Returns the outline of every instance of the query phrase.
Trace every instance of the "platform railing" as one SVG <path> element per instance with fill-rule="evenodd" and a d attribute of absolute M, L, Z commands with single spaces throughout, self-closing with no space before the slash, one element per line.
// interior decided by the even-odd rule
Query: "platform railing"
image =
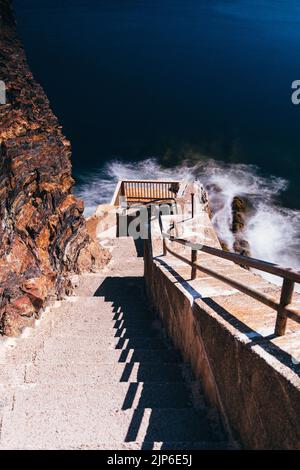
<path fill-rule="evenodd" d="M 151 180 L 127 181 L 123 180 L 122 182 L 120 194 L 122 196 L 129 202 L 142 202 L 144 201 L 149 202 L 157 200 L 173 200 L 177 193 L 178 193 L 180 182 Z"/>
<path fill-rule="evenodd" d="M 300 273 L 292 269 L 282 267 L 274 264 L 238 254 L 224 251 L 220 249 L 196 243 L 183 239 L 174 237 L 168 233 L 162 231 L 163 241 L 163 253 L 165 257 L 168 252 L 191 267 L 191 280 L 196 279 L 198 270 L 221 281 L 229 285 L 235 289 L 257 300 L 277 312 L 275 331 L 276 336 L 281 336 L 285 334 L 288 318 L 300 323 L 300 311 L 291 307 L 295 287 L 295 283 L 300 283 Z M 197 258 L 198 252 L 203 252 L 211 255 L 215 257 L 227 260 L 241 266 L 255 269 L 279 277 L 283 279 L 280 301 L 278 302 L 269 296 L 258 291 L 248 286 L 203 266 L 197 263 Z M 191 258 L 188 259 L 171 249 L 168 245 L 166 240 L 169 240 L 171 244 L 178 244 L 191 248 Z"/>

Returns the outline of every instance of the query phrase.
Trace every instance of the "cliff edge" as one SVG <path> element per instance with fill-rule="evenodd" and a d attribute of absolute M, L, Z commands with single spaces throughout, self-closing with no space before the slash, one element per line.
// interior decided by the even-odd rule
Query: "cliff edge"
<path fill-rule="evenodd" d="M 73 180 L 71 174 L 71 147 L 69 141 L 63 135 L 57 119 L 51 111 L 48 100 L 42 88 L 34 79 L 29 69 L 22 45 L 17 35 L 9 0 L 0 0 L 0 78 L 6 85 L 6 104 L 0 104 L 0 305 L 0 333 L 8 335 L 18 335 L 24 327 L 31 325 L 51 295 L 60 296 L 69 290 L 68 273 L 89 270 L 96 270 L 108 261 L 110 256 L 88 233 L 83 215 L 83 203 L 72 195 Z"/>

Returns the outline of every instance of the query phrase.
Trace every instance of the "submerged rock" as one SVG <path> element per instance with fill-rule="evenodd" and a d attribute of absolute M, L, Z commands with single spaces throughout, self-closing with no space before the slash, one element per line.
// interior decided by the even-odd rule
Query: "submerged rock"
<path fill-rule="evenodd" d="M 244 229 L 245 225 L 245 218 L 247 213 L 249 209 L 246 199 L 245 199 L 241 197 L 237 196 L 233 198 L 232 205 L 232 216 L 233 214 L 232 223 L 232 232 L 235 233 L 241 232 Z"/>
<path fill-rule="evenodd" d="M 232 231 L 235 236 L 235 240 L 233 248 L 235 252 L 247 256 L 251 256 L 250 244 L 245 238 L 244 230 L 246 225 L 246 219 L 249 214 L 251 210 L 251 206 L 248 199 L 237 196 L 232 200 Z"/>

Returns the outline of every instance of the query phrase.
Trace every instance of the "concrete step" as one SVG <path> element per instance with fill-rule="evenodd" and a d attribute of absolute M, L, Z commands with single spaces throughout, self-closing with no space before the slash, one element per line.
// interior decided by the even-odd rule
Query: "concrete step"
<path fill-rule="evenodd" d="M 105 277 L 103 275 L 95 274 L 89 274 L 77 276 L 71 279 L 74 289 L 74 296 L 87 297 L 99 296 L 107 291 L 107 293 L 118 294 L 118 292 L 112 292 L 111 286 L 117 284 L 120 286 L 126 285 L 133 288 L 140 289 L 144 288 L 143 271 L 141 267 L 137 269 L 135 262 L 130 264 L 126 260 L 125 271 L 123 267 L 121 273 L 119 265 L 112 266 Z"/>
<path fill-rule="evenodd" d="M 142 337 L 145 338 L 152 338 L 159 337 L 161 336 L 161 332 L 162 330 L 149 327 L 148 325 L 146 326 L 141 325 L 140 328 L 134 326 L 130 327 L 126 327 L 119 329 L 114 329 L 113 332 L 114 337 L 123 338 L 133 339 Z"/>
<path fill-rule="evenodd" d="M 126 299 L 130 299 L 130 294 L 132 294 L 136 300 L 140 298 L 144 298 L 145 289 L 145 285 L 144 280 L 142 276 L 138 277 L 130 277 L 127 275 L 118 276 L 117 272 L 113 272 L 111 276 L 107 276 L 105 280 L 96 292 L 95 296 L 100 296 L 104 297 L 108 300 L 117 298 L 118 297 Z"/>
<path fill-rule="evenodd" d="M 39 341 L 35 341 L 30 338 L 20 339 L 16 347 L 6 347 L 5 356 L 1 359 L 1 364 L 6 365 L 10 364 L 13 365 L 22 364 L 36 360 L 47 355 L 51 356 L 55 349 L 57 357 L 60 353 L 62 357 L 68 356 L 73 354 L 77 361 L 83 362 L 90 360 L 98 360 L 99 355 L 104 351 L 115 350 L 120 354 L 122 350 L 155 350 L 159 351 L 164 350 L 168 350 L 166 343 L 154 330 L 150 331 L 145 328 L 141 330 L 132 330 L 141 334 L 134 336 L 126 334 L 126 330 L 124 330 L 124 337 L 119 337 L 123 330 L 115 330 L 111 328 L 104 331 L 100 330 L 99 335 L 92 335 L 90 338 L 70 335 L 66 336 L 56 335 L 51 335 Z"/>
<path fill-rule="evenodd" d="M 35 364 L 29 363 L 19 370 L 14 371 L 14 383 L 30 383 L 53 384 L 116 384 L 122 382 L 143 382 L 147 383 L 154 382 L 164 382 L 183 383 L 182 369 L 179 363 L 166 363 L 162 362 L 156 363 L 118 363 L 112 360 L 108 363 L 99 361 L 95 363 L 79 363 L 77 362 L 67 363 L 62 360 L 60 362 L 52 363 L 41 361 Z M 6 381 L 4 382 L 8 384 L 12 377 L 7 374 L 3 377 Z"/>
<path fill-rule="evenodd" d="M 126 350 L 130 349 L 134 350 L 138 349 L 147 350 L 167 350 L 165 343 L 161 340 L 156 338 L 139 338 L 133 339 L 119 338 L 115 338 L 112 336 L 104 336 L 102 335 L 92 341 L 88 338 L 66 337 L 51 337 L 44 341 L 43 347 L 36 351 L 35 360 L 39 360 L 40 356 L 44 356 L 52 357 L 54 351 L 63 358 L 66 355 L 72 354 L 77 361 L 82 362 L 89 360 L 97 360 L 98 356 L 102 351 L 113 350 Z"/>
<path fill-rule="evenodd" d="M 92 319 L 82 321 L 72 317 L 59 321 L 55 320 L 50 334 L 57 336 L 70 336 L 70 334 L 81 337 L 88 336 L 92 331 L 93 336 L 96 336 L 109 328 L 114 332 L 123 330 L 125 328 L 139 327 L 152 329 L 157 322 L 153 319 L 145 317 L 129 318 L 117 320 L 107 317 L 100 320 L 96 318 L 92 321 Z"/>
<path fill-rule="evenodd" d="M 133 319 L 140 320 L 148 320 L 150 321 L 154 319 L 154 316 L 150 314 L 148 310 L 142 305 L 137 304 L 135 308 L 129 305 L 123 305 L 117 305 L 112 307 L 111 311 L 95 310 L 90 310 L 88 315 L 82 317 L 84 322 L 85 322 L 89 319 L 93 320 L 97 319 L 102 320 L 110 319 L 115 320 L 129 320 Z"/>
<path fill-rule="evenodd" d="M 118 248 L 123 248 L 132 249 L 135 254 L 135 246 L 134 241 L 132 237 L 122 236 L 119 237 L 114 237 L 110 238 L 110 241 L 112 245 L 117 247 Z"/>
<path fill-rule="evenodd" d="M 99 353 L 109 350 L 115 350 L 120 353 L 123 350 L 132 350 L 136 349 L 151 350 L 167 350 L 168 346 L 162 336 L 160 331 L 150 328 L 148 324 L 144 325 L 140 328 L 130 330 L 122 329 L 113 329 L 111 322 L 104 330 L 101 324 L 101 329 L 98 334 L 93 334 L 88 337 L 79 335 L 75 336 L 71 334 L 63 335 L 54 333 L 47 336 L 48 337 L 19 338 L 16 345 L 12 344 L 7 346 L 2 358 L 0 364 L 6 365 L 11 364 L 11 366 L 31 362 L 36 358 L 38 360 L 40 356 L 52 355 L 54 350 L 63 356 L 73 354 L 78 361 L 94 360 L 98 360 Z"/>
<path fill-rule="evenodd" d="M 121 313 L 128 315 L 133 315 L 145 313 L 149 316 L 151 315 L 149 310 L 148 303 L 144 298 L 138 298 L 138 296 L 129 299 L 124 296 L 118 296 L 116 295 L 114 299 L 109 300 L 102 296 L 96 297 L 70 297 L 61 304 L 61 307 L 56 310 L 56 314 L 52 317 L 60 317 L 68 315 L 77 316 L 88 317 L 91 315 L 99 315 Z"/>
<path fill-rule="evenodd" d="M 44 364 L 59 363 L 63 362 L 71 364 L 75 362 L 84 362 L 88 361 L 108 364 L 115 363 L 137 362 L 142 363 L 175 363 L 179 361 L 179 355 L 172 350 L 160 349 L 162 350 L 136 349 L 117 350 L 115 349 L 105 349 L 93 350 L 89 353 L 84 349 L 77 352 L 67 347 L 63 347 L 59 348 L 54 345 L 51 349 L 50 346 L 45 353 L 44 349 L 38 351 L 34 360 L 34 364 Z"/>
<path fill-rule="evenodd" d="M 113 449 L 120 450 L 179 450 L 177 451 L 186 450 L 230 450 L 237 450 L 238 446 L 235 442 L 231 444 L 224 440 L 220 442 L 205 441 L 197 442 L 160 442 L 146 441 L 142 442 L 114 443 L 109 444 L 103 443 L 99 445 L 95 448 L 90 447 L 84 447 L 83 450 L 109 450 Z"/>
<path fill-rule="evenodd" d="M 152 338 L 138 337 L 134 338 L 130 337 L 131 338 L 119 338 L 116 345 L 116 349 L 123 349 L 121 350 L 130 349 L 143 349 L 156 350 L 166 349 L 166 345 L 161 339 L 157 338 Z"/>
<path fill-rule="evenodd" d="M 4 387 L 9 385 L 15 385 L 24 383 L 25 379 L 25 375 L 26 367 L 25 363 L 23 364 L 16 364 L 8 363 L 4 365 L 2 363 L 0 366 L 0 387 Z M 0 418 L 0 423 L 1 421 L 1 416 Z"/>
<path fill-rule="evenodd" d="M 215 451 L 222 450 L 236 450 L 237 448 L 234 444 L 230 445 L 227 441 L 215 442 L 204 441 L 198 442 L 170 442 L 150 441 L 116 442 L 105 442 L 92 445 L 80 444 L 82 445 L 70 445 L 66 448 L 63 444 L 54 446 L 56 448 L 50 447 L 44 442 L 37 447 L 27 445 L 25 450 L 121 450 L 127 451 L 134 450 L 185 450 L 189 451 L 194 450 L 211 450 Z M 0 450 L 24 450 L 24 447 L 17 447 L 14 445 L 4 447 L 0 445 Z"/>
<path fill-rule="evenodd" d="M 180 383 L 140 382 L 119 382 L 119 383 L 75 384 L 27 384 L 19 385 L 14 388 L 14 409 L 22 409 L 24 403 L 26 407 L 42 406 L 49 410 L 51 410 L 61 407 L 67 396 L 72 397 L 73 407 L 76 405 L 85 407 L 87 401 L 90 407 L 104 410 L 124 410 L 132 408 L 188 408 L 193 406 L 190 396 L 184 384 Z"/>
<path fill-rule="evenodd" d="M 1 448 L 69 448 L 80 448 L 87 446 L 92 448 L 102 442 L 112 446 L 139 441 L 164 442 L 192 442 L 206 441 L 217 442 L 218 438 L 214 435 L 206 418 L 191 408 L 184 408 L 156 409 L 142 408 L 123 410 L 104 410 L 95 406 L 95 402 L 90 402 L 84 399 L 78 401 L 73 399 L 49 402 L 49 396 L 40 403 L 35 403 L 16 397 L 13 410 L 5 409 L 3 416 L 1 438 Z"/>
<path fill-rule="evenodd" d="M 161 337 L 163 330 L 161 325 L 158 321 L 149 319 L 139 320 L 129 319 L 131 320 L 116 320 L 107 318 L 102 320 L 101 321 L 101 329 L 100 333 L 102 337 L 108 336 L 112 338 L 118 338 L 123 337 L 130 338 L 141 337 L 150 338 Z M 78 334 L 77 330 L 62 328 L 57 331 L 53 328 L 47 332 L 46 338 L 50 336 L 51 335 L 58 338 L 61 337 L 76 337 L 80 341 L 83 336 Z M 99 338 L 99 324 L 97 321 L 96 331 L 90 331 L 88 337 L 91 343 Z M 26 343 L 27 339 L 18 340 L 18 350 L 24 342 Z M 45 338 L 39 339 L 37 337 L 35 344 L 40 344 Z M 28 340 L 31 341 L 32 337 L 29 337 Z M 77 325 L 80 330 L 81 325 Z M 86 329 L 86 325 L 84 325 L 84 329 Z M 35 341 L 34 337 L 32 341 Z"/>
<path fill-rule="evenodd" d="M 106 278 L 101 274 L 85 274 L 81 275 L 71 276 L 71 280 L 74 290 L 74 295 L 79 296 L 87 297 L 94 296 L 95 293 L 102 284 Z"/>

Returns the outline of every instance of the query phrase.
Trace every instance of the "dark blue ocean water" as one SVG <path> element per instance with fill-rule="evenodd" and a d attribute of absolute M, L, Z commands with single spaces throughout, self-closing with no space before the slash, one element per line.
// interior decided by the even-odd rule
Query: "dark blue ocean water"
<path fill-rule="evenodd" d="M 166 165 L 174 165 L 186 157 L 196 160 L 204 155 L 227 162 L 259 165 L 263 174 L 283 176 L 291 182 L 283 201 L 287 206 L 300 208 L 300 106 L 294 106 L 291 101 L 291 82 L 300 78 L 300 2 L 296 0 L 14 0 L 19 27 L 32 70 L 47 92 L 53 107 L 73 145 L 73 163 L 75 175 L 101 167 L 105 162 L 117 157 L 129 161 L 136 161 L 155 155 Z"/>

